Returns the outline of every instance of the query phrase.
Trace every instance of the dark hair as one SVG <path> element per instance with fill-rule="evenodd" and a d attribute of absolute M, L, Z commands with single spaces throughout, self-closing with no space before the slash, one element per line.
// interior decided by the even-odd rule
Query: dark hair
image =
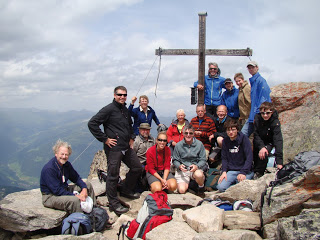
<path fill-rule="evenodd" d="M 259 109 L 260 113 L 263 109 L 269 109 L 273 112 L 275 111 L 275 107 L 274 107 L 273 103 L 269 102 L 264 102 L 260 105 Z"/>
<path fill-rule="evenodd" d="M 122 86 L 117 86 L 114 90 L 114 94 L 118 93 L 117 92 L 117 90 L 122 90 L 127 92 L 127 91 L 126 87 Z"/>
<path fill-rule="evenodd" d="M 240 128 L 240 125 L 238 121 L 238 120 L 230 118 L 230 119 L 227 120 L 224 125 L 226 129 L 236 127 L 236 128 L 239 132 Z"/>
<path fill-rule="evenodd" d="M 195 130 L 191 124 L 189 124 L 185 125 L 185 127 L 183 128 L 183 132 L 184 134 L 187 130 L 191 130 L 193 133 Z"/>

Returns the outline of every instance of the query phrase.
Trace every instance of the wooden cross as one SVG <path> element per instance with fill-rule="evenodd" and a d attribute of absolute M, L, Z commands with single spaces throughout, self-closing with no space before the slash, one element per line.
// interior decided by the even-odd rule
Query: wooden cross
<path fill-rule="evenodd" d="M 207 12 L 203 13 L 199 13 L 199 48 L 197 49 L 156 49 L 155 54 L 158 55 L 198 55 L 198 83 L 205 87 L 204 81 L 205 75 L 205 55 L 228 56 L 252 56 L 252 51 L 250 48 L 244 49 L 206 49 L 205 43 L 206 39 L 206 20 Z M 202 90 L 198 90 L 198 104 L 204 104 L 204 89 Z"/>

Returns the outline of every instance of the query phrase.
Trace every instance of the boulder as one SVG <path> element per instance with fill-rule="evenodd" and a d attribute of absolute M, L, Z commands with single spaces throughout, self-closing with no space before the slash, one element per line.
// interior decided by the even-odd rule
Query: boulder
<path fill-rule="evenodd" d="M 225 214 L 224 226 L 228 229 L 232 230 L 233 229 L 239 229 L 256 230 L 260 230 L 261 226 L 260 217 L 259 213 L 255 212 L 251 212 L 239 210 L 237 211 L 226 211 Z"/>
<path fill-rule="evenodd" d="M 0 228 L 10 231 L 15 232 L 22 232 L 33 231 L 43 229 L 51 229 L 56 227 L 60 225 L 62 221 L 66 216 L 66 212 L 52 209 L 44 207 L 42 203 L 42 197 L 40 189 L 32 189 L 34 190 L 24 191 L 18 192 L 7 195 L 0 203 Z"/>
<path fill-rule="evenodd" d="M 279 117 L 281 124 L 282 132 L 284 140 L 284 157 L 285 163 L 292 160 L 299 152 L 313 150 L 320 151 L 320 135 L 318 134 L 320 131 L 320 120 L 319 116 L 320 108 L 320 83 L 318 82 L 309 83 L 305 82 L 296 82 L 294 83 L 281 84 L 271 88 L 271 99 L 279 113 Z"/>
<path fill-rule="evenodd" d="M 312 239 L 320 239 L 320 209 L 304 209 L 298 216 L 294 216 L 286 218 L 278 219 L 278 228 L 277 235 L 278 239 L 289 240 Z"/>
<path fill-rule="evenodd" d="M 270 206 L 268 203 L 268 199 L 270 192 L 272 188 L 268 188 L 266 194 L 264 198 L 264 203 L 263 207 L 262 212 L 263 223 L 266 224 L 270 223 L 280 218 L 298 215 L 301 211 L 304 203 L 310 199 L 317 200 L 319 195 L 320 189 L 320 164 L 311 168 L 305 173 L 291 182 L 281 185 L 274 187 L 271 195 L 270 202 Z"/>
<path fill-rule="evenodd" d="M 189 208 L 197 206 L 197 205 L 202 199 L 202 198 L 191 193 L 188 192 L 184 194 L 168 194 L 168 202 L 169 202 L 171 207 L 174 208 L 180 208 L 184 210 Z"/>
<path fill-rule="evenodd" d="M 188 224 L 184 222 L 179 222 L 172 221 L 165 223 L 158 226 L 148 233 L 146 235 L 146 240 L 192 240 L 194 236 L 195 236 L 197 232 L 191 228 Z"/>
<path fill-rule="evenodd" d="M 106 190 L 106 183 L 104 182 L 100 182 L 98 178 L 99 177 L 94 177 L 89 180 L 92 185 L 93 188 L 95 193 L 95 196 L 99 196 L 103 194 L 105 194 Z"/>
<path fill-rule="evenodd" d="M 215 231 L 222 230 L 223 228 L 224 216 L 224 210 L 221 209 L 211 204 L 204 204 L 197 207 L 192 208 L 184 211 L 183 215 L 182 215 L 184 220 L 188 223 L 191 228 L 198 232 Z"/>
<path fill-rule="evenodd" d="M 262 239 L 256 232 L 247 230 L 219 230 L 221 231 L 209 232 L 205 232 L 196 234 L 193 238 L 193 240 L 258 240 Z"/>
<path fill-rule="evenodd" d="M 254 211 L 258 211 L 260 208 L 260 203 L 261 195 L 265 190 L 269 184 L 269 183 L 275 179 L 275 174 L 273 173 L 269 173 L 256 180 L 246 180 L 232 186 L 222 193 L 215 194 L 215 198 L 219 198 L 223 200 L 227 200 L 233 203 L 238 200 L 250 200 L 254 202 L 253 209 L 254 207 Z"/>

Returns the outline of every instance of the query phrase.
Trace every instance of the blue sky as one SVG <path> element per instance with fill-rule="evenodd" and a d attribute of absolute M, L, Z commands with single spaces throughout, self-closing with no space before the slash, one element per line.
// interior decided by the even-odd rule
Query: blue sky
<path fill-rule="evenodd" d="M 20 107 L 45 109 L 62 111 L 87 109 L 96 112 L 112 100 L 114 86 L 123 85 L 128 88 L 128 103 L 134 95 L 149 95 L 151 105 L 159 116 L 174 116 L 177 109 L 184 108 L 189 119 L 195 116 L 195 107 L 190 105 L 190 88 L 197 78 L 198 56 L 162 56 L 161 69 L 156 98 L 154 94 L 158 71 L 159 57 L 147 78 L 146 77 L 156 57 L 154 51 L 158 48 L 198 48 L 198 12 L 207 12 L 206 48 L 228 48 L 243 49 L 249 47 L 253 49 L 252 59 L 259 63 L 260 71 L 271 87 L 283 83 L 302 81 L 311 82 L 320 81 L 320 49 L 318 45 L 320 34 L 318 10 L 320 6 L 320 2 L 316 0 L 296 1 L 297 0 L 271 1 L 229 0 L 225 1 L 205 0 L 194 1 L 166 0 L 159 1 L 125 0 L 54 0 L 12 0 L 8 1 L 0 0 L 0 107 Z M 243 72 L 247 80 L 249 76 L 246 67 L 248 57 L 219 57 L 207 56 L 206 62 L 216 61 L 222 71 L 222 76 L 232 78 L 236 72 Z"/>

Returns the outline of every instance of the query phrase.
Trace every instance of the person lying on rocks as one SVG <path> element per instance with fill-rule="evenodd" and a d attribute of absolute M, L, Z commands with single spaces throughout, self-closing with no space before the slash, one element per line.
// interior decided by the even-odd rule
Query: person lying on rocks
<path fill-rule="evenodd" d="M 146 172 L 147 179 L 151 189 L 152 193 L 166 189 L 173 192 L 177 189 L 177 184 L 176 180 L 173 175 L 170 171 L 171 153 L 169 147 L 166 146 L 167 142 L 167 137 L 166 132 L 159 132 L 156 141 L 156 145 L 149 148 L 146 154 L 147 160 L 146 168 L 147 174 Z"/>
<path fill-rule="evenodd" d="M 217 189 L 222 192 L 223 192 L 231 186 L 244 180 L 248 179 L 252 179 L 254 174 L 252 168 L 253 157 L 251 144 L 249 138 L 243 134 L 240 130 L 240 126 L 238 121 L 234 119 L 229 119 L 225 124 L 227 133 L 227 137 L 223 141 L 221 155 L 222 162 L 221 175 L 218 181 Z"/>
<path fill-rule="evenodd" d="M 92 197 L 94 207 L 96 205 L 96 201 L 94 191 L 90 183 L 86 183 L 84 182 L 68 160 L 68 159 L 72 152 L 71 145 L 59 139 L 53 147 L 53 151 L 55 155 L 43 168 L 41 172 L 40 183 L 40 188 L 42 195 L 42 202 L 45 207 L 66 211 L 69 213 L 78 212 L 83 212 L 81 208 L 81 201 L 85 201 L 88 196 Z M 76 185 L 68 185 L 68 180 L 72 181 Z"/>
<path fill-rule="evenodd" d="M 186 125 L 183 130 L 184 139 L 176 144 L 173 154 L 173 163 L 177 169 L 175 173 L 175 177 L 177 181 L 179 193 L 185 193 L 189 187 L 189 183 L 191 179 L 196 181 L 198 185 L 198 194 L 203 194 L 205 189 L 204 184 L 205 177 L 204 172 L 208 168 L 206 160 L 206 155 L 204 145 L 198 139 L 194 138 L 194 134 L 195 130 L 191 125 Z"/>
<path fill-rule="evenodd" d="M 278 114 L 272 103 L 268 102 L 263 102 L 259 109 L 260 113 L 255 115 L 254 122 L 254 138 L 253 142 L 254 148 L 253 153 L 255 178 L 261 177 L 264 173 L 266 169 L 268 161 L 268 158 L 273 147 L 275 147 L 275 161 L 279 170 L 283 167 L 283 139 L 281 129 L 281 125 L 278 116 Z"/>

